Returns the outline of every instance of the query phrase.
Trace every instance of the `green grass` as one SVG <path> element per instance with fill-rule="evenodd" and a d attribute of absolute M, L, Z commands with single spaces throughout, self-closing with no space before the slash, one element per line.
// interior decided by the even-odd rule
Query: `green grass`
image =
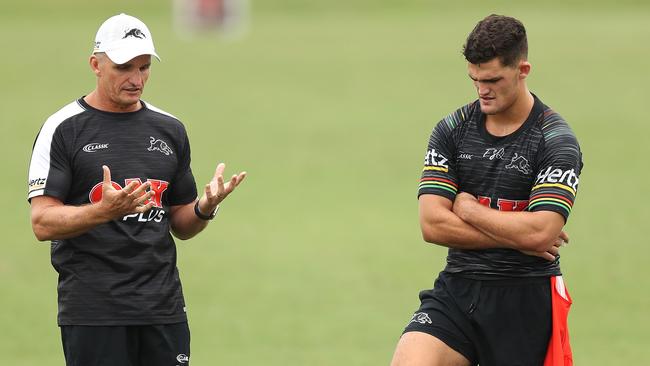
<path fill-rule="evenodd" d="M 581 365 L 642 365 L 650 363 L 648 320 L 650 277 L 648 240 L 642 229 L 650 220 L 646 207 L 650 126 L 646 120 L 650 26 L 650 5 L 633 1 L 620 2 L 616 7 L 596 2 L 497 3 L 465 2 L 461 5 L 423 1 L 300 2 L 291 0 L 256 3 L 248 36 L 233 42 L 204 37 L 193 41 L 178 39 L 172 31 L 168 3 L 118 0 L 99 4 L 69 0 L 40 4 L 34 0 L 5 4 L 0 15 L 1 48 L 0 137 L 4 181 L 0 199 L 6 205 L 1 219 L 5 245 L 0 261 L 0 362 L 18 365 L 61 365 L 63 361 L 56 319 L 56 275 L 49 262 L 49 244 L 36 242 L 31 232 L 26 194 L 26 173 L 33 140 L 44 119 L 61 106 L 93 88 L 94 80 L 87 65 L 95 30 L 103 19 L 122 10 L 140 16 L 150 26 L 163 62 L 154 64 L 144 98 L 184 120 L 192 141 L 194 170 L 198 183 L 208 180 L 217 162 L 227 161 L 229 171 L 248 170 L 248 180 L 230 197 L 206 232 L 188 242 L 179 242 L 179 262 L 192 330 L 192 357 L 194 365 L 387 365 L 403 326 L 418 305 L 417 292 L 429 286 L 444 263 L 446 250 L 423 243 L 419 235 L 415 191 L 428 134 L 439 118 L 475 97 L 460 52 L 466 34 L 481 17 L 495 11 L 519 17 L 528 27 L 532 68 L 529 87 L 570 122 L 581 143 L 585 163 L 578 199 L 567 228 L 572 244 L 563 250 L 562 267 L 575 304 L 570 319 L 575 361 Z"/>

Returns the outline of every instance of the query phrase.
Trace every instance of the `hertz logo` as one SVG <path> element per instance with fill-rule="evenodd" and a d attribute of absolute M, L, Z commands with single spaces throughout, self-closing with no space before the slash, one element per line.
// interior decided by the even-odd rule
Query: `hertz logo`
<path fill-rule="evenodd" d="M 29 186 L 30 188 L 34 188 L 44 186 L 46 182 L 46 178 L 37 178 L 35 179 L 31 179 L 29 182 Z"/>
<path fill-rule="evenodd" d="M 575 194 L 577 190 L 579 182 L 579 178 L 573 169 L 568 170 L 564 170 L 550 166 L 546 170 L 539 173 L 537 177 L 535 185 L 548 184 L 559 184 L 567 186 L 572 189 L 573 193 Z"/>
<path fill-rule="evenodd" d="M 433 149 L 431 149 L 426 152 L 424 164 L 426 166 L 433 166 L 442 168 L 446 171 L 448 167 L 448 159 L 440 153 Z"/>

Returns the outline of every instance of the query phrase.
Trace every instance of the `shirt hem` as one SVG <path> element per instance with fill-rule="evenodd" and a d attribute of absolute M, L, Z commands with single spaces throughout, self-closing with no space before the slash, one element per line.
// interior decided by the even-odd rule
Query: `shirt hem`
<path fill-rule="evenodd" d="M 58 325 L 61 326 L 75 325 L 96 326 L 117 326 L 140 325 L 147 325 L 170 324 L 187 322 L 187 317 L 184 313 L 183 315 L 167 317 L 145 318 L 102 319 L 58 319 Z"/>

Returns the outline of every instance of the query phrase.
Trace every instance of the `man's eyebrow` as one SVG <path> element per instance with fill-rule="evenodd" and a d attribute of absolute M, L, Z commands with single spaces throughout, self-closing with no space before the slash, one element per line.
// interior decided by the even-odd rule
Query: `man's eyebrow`
<path fill-rule="evenodd" d="M 499 76 L 487 79 L 478 79 L 474 77 L 470 74 L 467 75 L 472 79 L 472 80 L 480 82 L 496 82 L 502 79 L 504 77 L 500 76 Z"/>

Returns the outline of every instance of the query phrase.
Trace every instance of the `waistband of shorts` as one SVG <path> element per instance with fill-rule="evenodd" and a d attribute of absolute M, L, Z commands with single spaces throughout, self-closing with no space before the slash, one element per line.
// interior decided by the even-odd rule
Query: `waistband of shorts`
<path fill-rule="evenodd" d="M 555 276 L 519 277 L 506 277 L 496 276 L 492 278 L 484 276 L 474 276 L 470 274 L 462 273 L 449 273 L 444 271 L 439 274 L 451 278 L 457 278 L 481 282 L 482 286 L 511 286 L 537 284 L 550 284 L 550 278 Z"/>

